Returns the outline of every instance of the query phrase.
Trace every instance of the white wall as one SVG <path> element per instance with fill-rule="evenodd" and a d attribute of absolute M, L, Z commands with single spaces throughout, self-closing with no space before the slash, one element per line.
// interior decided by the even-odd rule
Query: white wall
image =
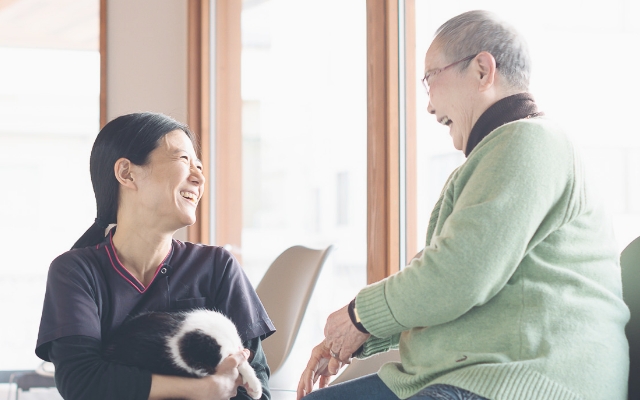
<path fill-rule="evenodd" d="M 169 115 L 182 122 L 187 123 L 187 0 L 107 0 L 107 121 L 127 113 L 147 111 L 159 112 Z M 186 229 L 182 229 L 176 235 L 177 239 L 186 240 Z"/>
<path fill-rule="evenodd" d="M 187 0 L 107 0 L 107 119 L 109 120 L 126 113 L 144 111 L 162 112 L 171 116 L 182 122 L 186 122 L 187 116 Z"/>

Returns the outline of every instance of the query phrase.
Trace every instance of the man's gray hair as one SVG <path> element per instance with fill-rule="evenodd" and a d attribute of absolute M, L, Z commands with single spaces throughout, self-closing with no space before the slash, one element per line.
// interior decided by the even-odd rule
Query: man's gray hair
<path fill-rule="evenodd" d="M 486 51 L 494 57 L 498 66 L 497 71 L 507 80 L 507 84 L 517 90 L 528 90 L 531 66 L 531 62 L 527 44 L 522 36 L 512 27 L 499 19 L 492 13 L 480 10 L 476 10 L 461 14 L 449 20 L 440 27 L 436 32 L 434 41 L 441 45 L 446 57 L 452 62 Z M 462 69 L 469 65 L 470 61 L 460 64 Z"/>

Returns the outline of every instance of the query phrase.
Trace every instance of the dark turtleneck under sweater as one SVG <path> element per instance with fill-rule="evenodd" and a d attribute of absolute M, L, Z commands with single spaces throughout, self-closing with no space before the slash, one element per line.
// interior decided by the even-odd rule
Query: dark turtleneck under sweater
<path fill-rule="evenodd" d="M 497 128 L 507 123 L 522 119 L 537 117 L 544 115 L 543 112 L 538 111 L 537 106 L 532 95 L 526 92 L 520 93 L 506 97 L 498 101 L 487 109 L 479 118 L 472 129 L 468 140 L 465 152 L 465 156 L 469 156 L 473 149 L 490 133 Z"/>

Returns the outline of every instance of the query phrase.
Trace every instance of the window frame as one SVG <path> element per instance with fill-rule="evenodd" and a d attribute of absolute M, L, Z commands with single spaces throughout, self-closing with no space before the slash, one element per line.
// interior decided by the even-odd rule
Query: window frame
<path fill-rule="evenodd" d="M 415 95 L 415 82 L 404 83 L 404 108 L 400 110 L 399 69 L 403 64 L 405 77 L 415 77 L 415 25 L 414 18 L 415 0 L 366 0 L 367 36 L 367 283 L 373 283 L 397 272 L 406 259 L 416 253 L 415 238 L 417 211 Z M 241 260 L 242 204 L 242 152 L 240 72 L 241 52 L 241 20 L 242 2 L 234 0 L 188 0 L 188 86 L 188 124 L 199 134 L 206 177 L 211 189 L 201 202 L 198 211 L 198 222 L 188 230 L 188 241 L 226 245 L 236 257 Z M 404 40 L 404 54 L 399 54 L 400 40 Z M 399 17 L 406 21 L 399 25 Z M 405 162 L 404 169 L 400 165 L 401 160 Z M 401 186 L 406 191 L 401 195 Z M 406 218 L 401 223 L 401 214 Z M 401 243 L 406 245 L 402 252 Z"/>

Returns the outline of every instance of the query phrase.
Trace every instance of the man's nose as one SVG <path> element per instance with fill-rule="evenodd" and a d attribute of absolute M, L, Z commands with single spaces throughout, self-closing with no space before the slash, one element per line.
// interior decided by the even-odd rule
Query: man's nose
<path fill-rule="evenodd" d="M 427 107 L 427 111 L 431 114 L 435 114 L 435 109 L 432 105 L 430 101 L 429 102 Z"/>

